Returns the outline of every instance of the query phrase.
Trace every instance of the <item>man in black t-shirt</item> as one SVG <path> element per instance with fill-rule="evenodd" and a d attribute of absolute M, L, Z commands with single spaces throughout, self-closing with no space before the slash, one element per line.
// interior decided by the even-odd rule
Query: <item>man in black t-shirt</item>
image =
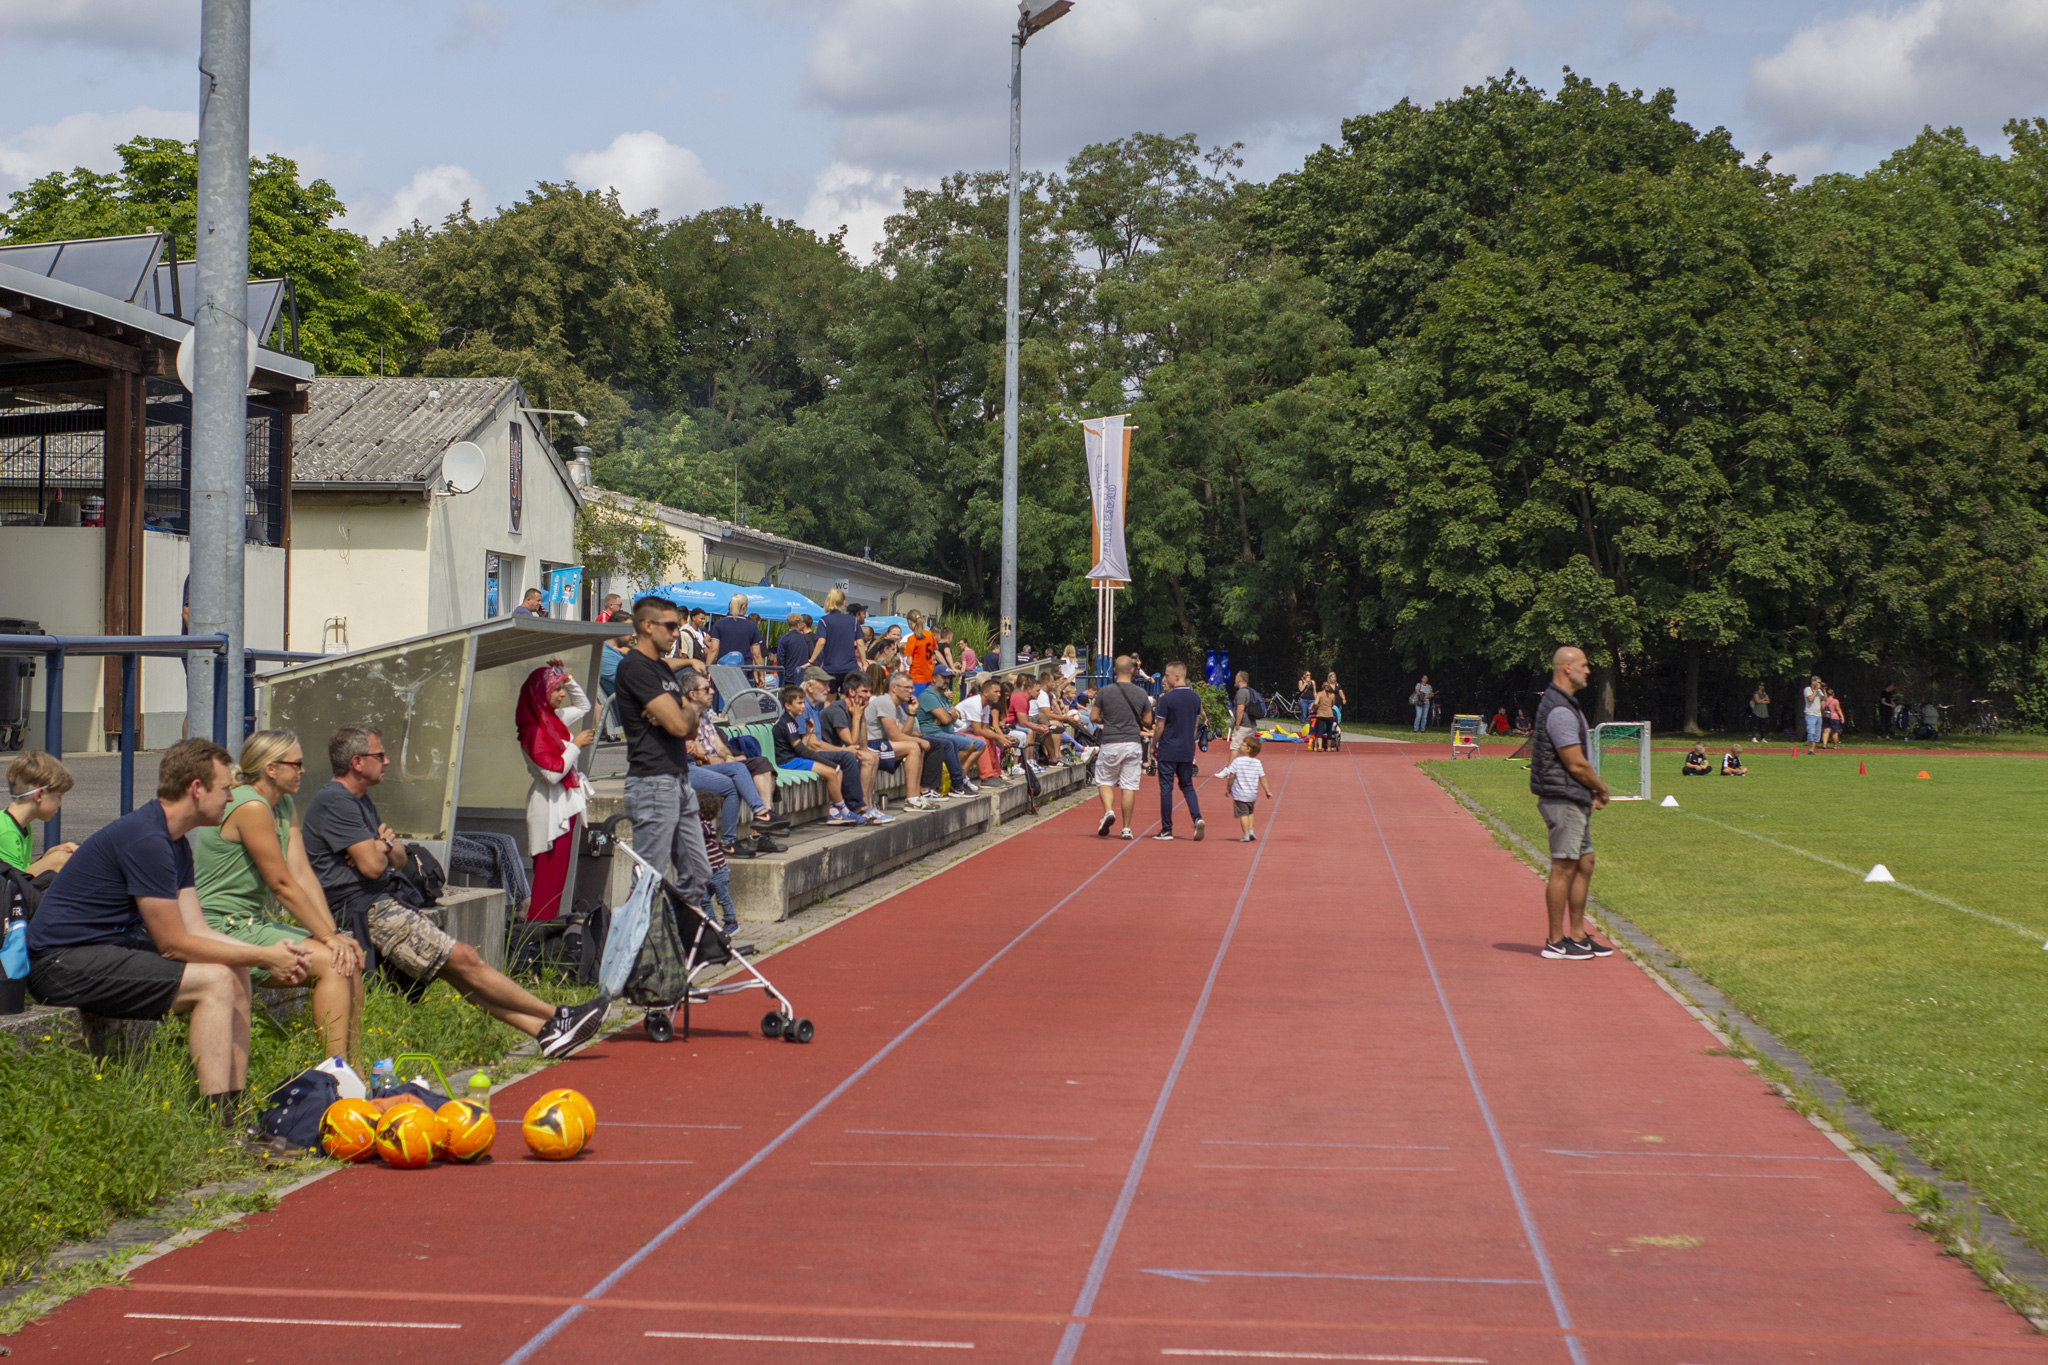
<path fill-rule="evenodd" d="M 30 991 L 42 1002 L 115 1018 L 156 1019 L 174 1011 L 189 1016 L 188 1047 L 201 1097 L 229 1126 L 237 1120 L 246 1075 L 251 1007 L 250 968 L 264 969 L 276 984 L 304 981 L 308 957 L 293 941 L 263 946 L 232 939 L 208 928 L 195 891 L 193 857 L 185 836 L 196 828 L 219 824 L 231 789 L 231 759 L 224 749 L 195 737 L 175 743 L 162 755 L 156 798 L 99 830 L 78 848 L 43 896 L 27 931 Z"/>
<path fill-rule="evenodd" d="M 626 812 L 633 825 L 633 850 L 660 872 L 669 875 L 689 904 L 706 905 L 712 871 L 704 842 L 697 795 L 687 782 L 689 740 L 695 734 L 699 709 L 678 682 L 666 658 L 681 623 L 677 606 L 663 597 L 646 596 L 634 604 L 635 641 L 618 666 L 616 681 L 619 714 L 626 736 L 628 767 L 624 788 Z"/>
<path fill-rule="evenodd" d="M 1099 728 L 1095 778 L 1104 809 L 1097 831 L 1099 837 L 1107 837 L 1117 822 L 1117 793 L 1121 791 L 1122 839 L 1134 839 L 1131 822 L 1142 775 L 1143 757 L 1142 739 L 1152 719 L 1153 707 L 1149 695 L 1133 681 L 1134 662 L 1130 655 L 1119 655 L 1114 662 L 1115 681 L 1103 685 L 1090 706 L 1090 716 Z"/>
<path fill-rule="evenodd" d="M 377 727 L 353 722 L 334 732 L 327 748 L 334 779 L 313 796 L 301 819 L 307 858 L 336 916 L 367 937 L 383 961 L 420 983 L 441 979 L 494 1017 L 535 1039 L 543 1057 L 561 1057 L 591 1040 L 602 1026 L 611 1002 L 603 992 L 575 1008 L 548 1005 L 484 961 L 473 946 L 459 941 L 418 909 L 393 895 L 397 872 L 410 866 L 405 843 L 381 820 L 368 792 L 384 781 L 390 760 Z"/>
<path fill-rule="evenodd" d="M 1200 842 L 1206 833 L 1194 784 L 1198 773 L 1195 755 L 1195 734 L 1202 715 L 1199 696 L 1186 683 L 1186 666 L 1176 660 L 1165 667 L 1164 689 L 1156 705 L 1152 732 L 1161 805 L 1161 830 L 1152 837 L 1156 840 L 1172 840 L 1173 797 L 1177 785 L 1193 822 L 1193 838 Z"/>

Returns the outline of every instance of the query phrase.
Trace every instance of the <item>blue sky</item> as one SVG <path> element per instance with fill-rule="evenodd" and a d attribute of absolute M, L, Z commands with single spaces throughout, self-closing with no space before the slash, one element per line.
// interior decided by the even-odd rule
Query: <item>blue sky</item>
<path fill-rule="evenodd" d="M 757 202 L 822 229 L 849 224 L 851 246 L 865 248 L 905 187 L 956 168 L 1000 166 L 1006 154 L 1007 35 L 1015 6 L 989 0 L 255 0 L 254 143 L 332 181 L 350 207 L 349 225 L 376 238 L 416 216 L 433 221 L 467 197 L 482 207 L 510 201 L 541 178 L 615 185 L 628 205 L 674 215 L 725 202 Z M 1427 0 L 1083 0 L 1027 50 L 1025 160 L 1054 169 L 1082 145 L 1142 129 L 1247 143 L 1247 174 L 1265 179 L 1337 135 L 1341 118 L 1407 97 L 1432 101 L 1510 65 L 1550 89 L 1565 65 L 1598 81 L 1678 90 L 1680 116 L 1701 127 L 1728 126 L 1742 148 L 1799 174 L 1866 168 L 1925 124 L 1961 124 L 1982 144 L 1998 147 L 2004 119 L 2048 112 L 2048 0 Z M 112 144 L 135 132 L 190 136 L 196 102 L 197 0 L 0 0 L 0 48 L 11 57 L 0 90 L 0 194 L 56 167 L 112 165 Z"/>

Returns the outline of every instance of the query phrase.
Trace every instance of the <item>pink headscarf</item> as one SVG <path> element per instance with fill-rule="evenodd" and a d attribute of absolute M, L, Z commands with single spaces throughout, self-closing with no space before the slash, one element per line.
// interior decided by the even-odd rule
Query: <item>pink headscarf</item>
<path fill-rule="evenodd" d="M 566 669 L 556 660 L 531 672 L 522 686 L 515 715 L 519 743 L 525 755 L 543 770 L 552 773 L 561 770 L 571 735 L 551 704 L 552 694 L 569 678 Z M 560 780 L 566 790 L 580 785 L 578 772 L 572 765 Z"/>

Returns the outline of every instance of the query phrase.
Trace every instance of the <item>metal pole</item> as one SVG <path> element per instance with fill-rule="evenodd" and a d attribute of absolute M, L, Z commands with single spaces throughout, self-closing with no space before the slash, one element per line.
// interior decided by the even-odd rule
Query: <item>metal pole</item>
<path fill-rule="evenodd" d="M 64 653 L 61 648 L 52 650 L 47 654 L 46 685 L 46 725 L 45 750 L 53 757 L 61 758 L 63 750 L 64 674 Z M 61 811 L 46 822 L 43 849 L 45 854 L 61 842 Z"/>
<path fill-rule="evenodd" d="M 135 726 L 137 711 L 137 688 L 139 676 L 139 656 L 131 653 L 122 656 L 122 714 L 120 778 L 120 814 L 127 815 L 134 809 Z"/>
<path fill-rule="evenodd" d="M 217 668 L 210 652 L 192 655 L 187 701 L 187 734 L 215 734 L 220 743 L 241 730 L 241 690 L 229 684 L 242 672 L 246 451 L 250 0 L 202 0 L 200 72 L 194 376 L 190 526 L 191 635 L 226 635 L 227 651 Z"/>
<path fill-rule="evenodd" d="M 1005 322 L 1005 386 L 1003 444 L 1002 536 L 1000 575 L 1000 659 L 1002 668 L 1015 666 L 1017 649 L 1017 598 L 1019 335 L 1021 103 L 1022 53 L 1026 32 L 1022 18 L 1012 40 L 1012 71 L 1010 113 L 1010 163 Z"/>

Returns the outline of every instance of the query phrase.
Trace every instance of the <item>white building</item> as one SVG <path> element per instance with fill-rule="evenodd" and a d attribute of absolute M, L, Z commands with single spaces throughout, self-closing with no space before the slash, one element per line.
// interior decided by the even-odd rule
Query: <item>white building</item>
<path fill-rule="evenodd" d="M 361 649 L 511 613 L 526 588 L 545 587 L 547 572 L 579 563 L 574 534 L 581 493 L 515 379 L 320 377 L 312 381 L 309 411 L 294 424 L 289 634 L 292 648 L 333 652 Z M 473 491 L 450 495 L 442 467 L 450 446 L 470 441 L 483 451 L 485 474 Z"/>

